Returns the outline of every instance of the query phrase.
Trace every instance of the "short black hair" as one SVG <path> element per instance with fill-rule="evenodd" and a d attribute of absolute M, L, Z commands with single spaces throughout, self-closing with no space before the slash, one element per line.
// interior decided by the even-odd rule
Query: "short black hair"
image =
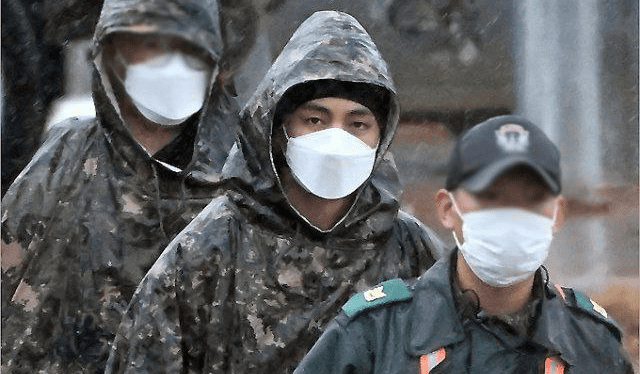
<path fill-rule="evenodd" d="M 361 104 L 371 110 L 383 132 L 389 115 L 391 95 L 388 89 L 378 85 L 368 83 L 360 82 L 343 81 L 331 79 L 323 79 L 298 84 L 293 86 L 286 91 L 278 102 L 274 115 L 273 122 L 274 126 L 281 124 L 285 116 L 294 112 L 298 107 L 307 102 L 315 99 L 329 97 L 334 97 L 347 99 Z"/>

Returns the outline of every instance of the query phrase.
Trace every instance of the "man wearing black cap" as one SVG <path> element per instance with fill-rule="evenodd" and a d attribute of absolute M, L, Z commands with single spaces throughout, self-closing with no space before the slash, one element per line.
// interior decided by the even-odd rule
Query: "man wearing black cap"
<path fill-rule="evenodd" d="M 441 260 L 416 281 L 391 280 L 352 298 L 298 367 L 296 373 L 592 373 L 629 373 L 633 371 L 620 343 L 621 332 L 604 309 L 578 291 L 550 284 L 548 275 L 542 264 L 547 256 L 553 234 L 563 222 L 566 204 L 561 196 L 560 154 L 542 131 L 525 119 L 514 116 L 500 116 L 488 120 L 472 128 L 457 141 L 450 161 L 445 189 L 438 191 L 436 197 L 437 211 L 442 224 L 452 231 L 457 247 L 450 257 Z"/>

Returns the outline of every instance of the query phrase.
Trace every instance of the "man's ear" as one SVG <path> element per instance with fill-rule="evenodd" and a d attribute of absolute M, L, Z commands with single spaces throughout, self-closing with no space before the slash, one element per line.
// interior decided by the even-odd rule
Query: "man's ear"
<path fill-rule="evenodd" d="M 437 215 L 440 221 L 444 227 L 450 230 L 454 230 L 457 217 L 457 213 L 455 211 L 453 207 L 453 202 L 450 195 L 449 190 L 441 189 L 437 191 L 435 198 Z"/>
<path fill-rule="evenodd" d="M 559 195 L 555 200 L 555 220 L 553 230 L 554 233 L 558 232 L 563 225 L 565 224 L 567 215 L 567 201 L 563 196 Z"/>

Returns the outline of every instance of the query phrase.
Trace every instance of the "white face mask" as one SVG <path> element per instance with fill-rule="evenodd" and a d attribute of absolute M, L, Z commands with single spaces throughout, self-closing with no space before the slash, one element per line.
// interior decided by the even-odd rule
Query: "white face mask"
<path fill-rule="evenodd" d="M 157 56 L 142 63 L 127 66 L 126 75 L 124 82 L 124 87 L 138 110 L 149 120 L 164 125 L 174 125 L 182 123 L 201 108 L 205 100 L 211 69 L 194 68 L 185 60 L 192 57 L 186 57 L 181 53 L 171 53 Z"/>
<path fill-rule="evenodd" d="M 331 128 L 292 138 L 288 138 L 286 154 L 286 160 L 296 180 L 308 191 L 320 197 L 327 199 L 338 199 L 349 195 L 364 183 L 370 175 L 373 169 L 376 153 L 376 148 L 372 148 L 358 138 L 339 128 Z"/>
<path fill-rule="evenodd" d="M 466 262 L 474 273 L 479 278 L 485 283 L 495 287 L 506 287 L 525 280 L 532 275 L 543 263 L 547 257 L 552 239 L 555 214 L 553 219 L 525 210 L 516 208 L 502 208 L 482 210 L 462 214 L 451 196 L 454 206 L 463 221 L 462 228 L 464 243 L 460 244 L 454 232 L 453 236 Z"/>

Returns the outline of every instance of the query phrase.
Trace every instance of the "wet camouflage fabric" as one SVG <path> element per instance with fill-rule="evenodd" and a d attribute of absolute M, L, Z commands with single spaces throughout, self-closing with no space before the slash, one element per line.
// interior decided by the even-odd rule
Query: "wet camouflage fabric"
<path fill-rule="evenodd" d="M 235 137 L 238 118 L 238 109 L 233 98 L 217 84 L 210 94 L 202 111 L 192 119 L 195 136 L 193 146 L 183 149 L 192 158 L 180 173 L 153 158 L 133 139 L 108 96 L 101 73 L 101 63 L 94 63 L 93 93 L 98 118 L 68 120 L 53 127 L 47 140 L 2 200 L 2 372 L 21 373 L 91 373 L 102 372 L 122 313 L 141 279 L 173 237 L 179 232 L 219 193 L 221 168 Z M 107 0 L 95 33 L 96 57 L 106 35 L 144 23 L 146 32 L 157 31 L 178 36 L 197 44 L 217 58 L 223 53 L 216 1 L 188 0 L 161 1 Z"/>
<path fill-rule="evenodd" d="M 394 88 L 385 63 L 365 30 L 350 16 L 337 12 L 321 12 L 313 15 L 301 25 L 275 62 L 242 112 L 239 137 L 223 169 L 223 176 L 232 178 L 235 188 L 212 201 L 168 247 L 141 283 L 123 320 L 108 363 L 107 373 L 290 373 L 350 295 L 387 278 L 418 276 L 434 262 L 433 254 L 441 244 L 432 231 L 407 214 L 398 211 L 400 190 L 397 172 L 389 154 L 385 154 L 398 123 L 398 109 Z M 296 84 L 318 79 L 335 79 L 370 83 L 384 87 L 393 93 L 390 112 L 372 177 L 359 190 L 353 206 L 336 226 L 324 233 L 299 216 L 288 202 L 276 173 L 271 150 L 272 119 L 276 105 L 286 90 Z"/>

